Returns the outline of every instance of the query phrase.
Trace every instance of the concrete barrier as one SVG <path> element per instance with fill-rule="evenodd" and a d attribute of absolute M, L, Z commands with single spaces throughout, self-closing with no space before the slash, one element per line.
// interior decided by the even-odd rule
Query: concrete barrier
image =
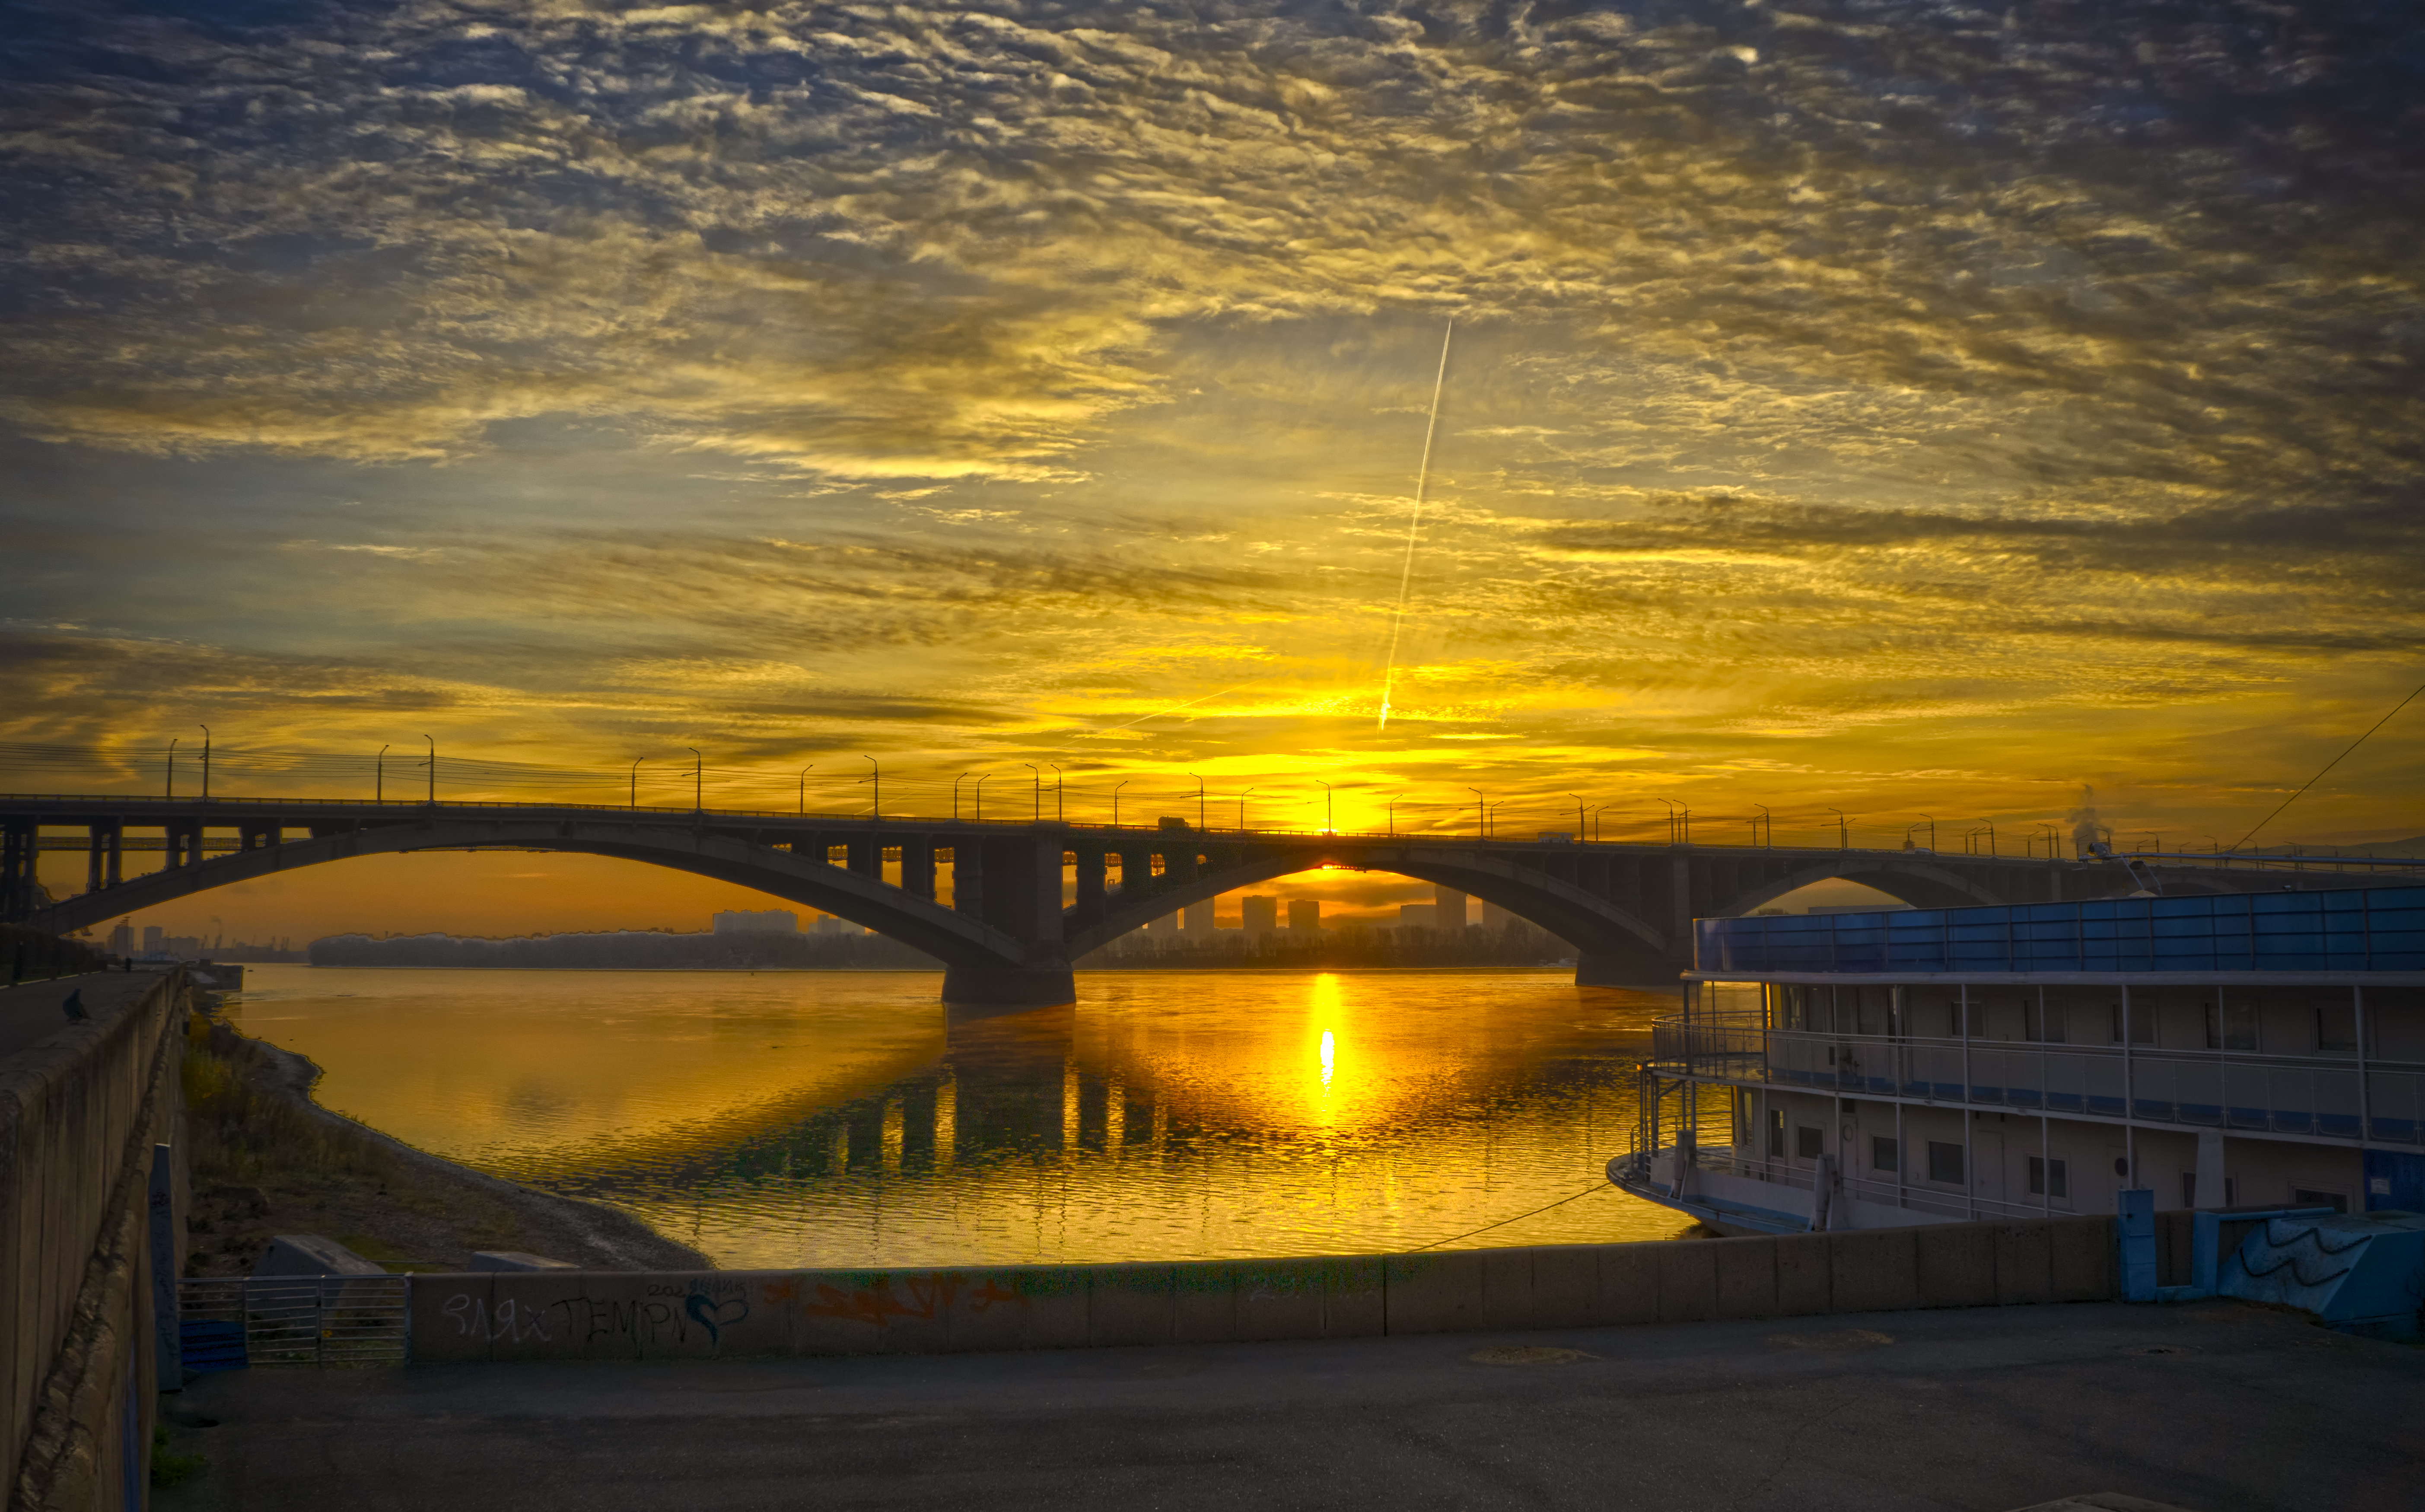
<path fill-rule="evenodd" d="M 2113 1297 L 2113 1219 L 2084 1217 L 1706 1240 L 1432 1252 L 1406 1255 L 1051 1266 L 844 1271 L 656 1273 L 500 1272 L 415 1276 L 411 1284 L 411 1352 L 414 1361 L 720 1359 L 982 1351 L 1536 1329 L 1721 1318 L 1747 1319 Z"/>
<path fill-rule="evenodd" d="M 93 979 L 84 989 L 89 1006 L 111 989 L 116 1000 L 0 1061 L 0 1411 L 13 1505 L 76 1508 L 123 1505 L 126 1484 L 143 1485 L 159 1385 L 150 1212 L 155 1149 L 176 1139 L 186 979 L 174 972 L 138 985 L 120 974 Z M 173 1180 L 163 1187 L 169 1270 L 181 1261 L 182 1218 Z"/>

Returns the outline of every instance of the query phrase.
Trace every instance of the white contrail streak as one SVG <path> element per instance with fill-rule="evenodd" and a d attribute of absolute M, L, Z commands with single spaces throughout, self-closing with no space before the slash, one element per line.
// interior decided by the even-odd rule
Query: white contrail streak
<path fill-rule="evenodd" d="M 1376 731 L 1385 729 L 1389 713 L 1394 673 L 1394 664 L 1410 591 L 1412 567 L 1419 533 L 1431 453 L 1453 328 L 1453 316 L 1450 317 L 1446 330 L 1426 429 L 1402 572 L 1401 594 L 1393 619 L 1391 637 L 1385 668 L 1385 682 Z"/>

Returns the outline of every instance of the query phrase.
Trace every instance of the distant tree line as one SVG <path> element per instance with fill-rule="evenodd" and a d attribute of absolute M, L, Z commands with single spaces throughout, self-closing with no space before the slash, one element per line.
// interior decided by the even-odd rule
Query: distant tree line
<path fill-rule="evenodd" d="M 1132 933 L 1084 958 L 1082 967 L 1133 969 L 1422 967 L 1544 965 L 1575 957 L 1572 945 L 1521 920 L 1511 920 L 1496 930 L 1473 924 L 1459 931 L 1417 926 L 1375 927 L 1354 923 L 1337 924 L 1312 935 L 1282 930 L 1249 935 L 1244 929 L 1217 931 L 1212 938 Z"/>
<path fill-rule="evenodd" d="M 879 935 L 619 931 L 504 938 L 458 937 L 443 934 L 378 938 L 357 933 L 327 937 L 310 942 L 309 958 L 313 966 L 526 969 L 747 970 L 939 969 L 941 962 L 911 947 Z"/>

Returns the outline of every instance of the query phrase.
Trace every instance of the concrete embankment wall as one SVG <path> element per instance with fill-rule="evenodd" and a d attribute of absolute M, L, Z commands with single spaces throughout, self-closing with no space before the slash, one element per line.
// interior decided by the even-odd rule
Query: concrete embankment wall
<path fill-rule="evenodd" d="M 116 1508 L 141 1504 L 156 1389 L 148 1197 L 154 1146 L 171 1141 L 179 1103 L 178 1082 L 186 985 L 182 973 L 172 973 L 101 1009 L 0 1063 L 0 1425 L 5 1425 L 10 1508 Z"/>
<path fill-rule="evenodd" d="M 751 1358 L 1214 1343 L 1559 1327 L 2103 1299 L 2117 1295 L 2114 1219 L 2091 1216 L 1769 1237 L 1262 1261 L 911 1270 L 420 1275 L 411 1281 L 411 1352 L 415 1362 Z"/>

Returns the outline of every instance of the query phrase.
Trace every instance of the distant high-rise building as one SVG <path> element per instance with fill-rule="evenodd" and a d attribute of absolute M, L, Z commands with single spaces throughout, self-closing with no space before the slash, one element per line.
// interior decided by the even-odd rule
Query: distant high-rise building
<path fill-rule="evenodd" d="M 1435 926 L 1437 918 L 1436 904 L 1405 904 L 1400 906 L 1398 921 L 1400 928 L 1414 927 L 1427 928 Z"/>
<path fill-rule="evenodd" d="M 1292 900 L 1288 906 L 1289 929 L 1293 932 L 1306 934 L 1318 933 L 1322 927 L 1320 915 L 1321 906 L 1318 900 Z"/>
<path fill-rule="evenodd" d="M 135 933 L 130 922 L 121 921 L 111 932 L 108 941 L 108 949 L 112 954 L 122 957 L 131 956 L 134 952 Z"/>
<path fill-rule="evenodd" d="M 145 954 L 158 953 L 164 949 L 165 929 L 158 925 L 145 925 L 142 931 L 142 947 Z"/>
<path fill-rule="evenodd" d="M 719 911 L 713 915 L 713 933 L 719 935 L 752 933 L 797 934 L 799 924 L 797 913 L 788 910 L 771 909 L 761 911 L 734 910 Z"/>
<path fill-rule="evenodd" d="M 1467 895 L 1461 892 L 1438 885 L 1436 889 L 1435 922 L 1437 928 L 1459 933 L 1466 927 L 1468 917 Z"/>
<path fill-rule="evenodd" d="M 1212 936 L 1216 928 L 1213 900 L 1208 899 L 1200 903 L 1188 906 L 1182 910 L 1181 932 L 1185 936 L 1198 938 Z"/>
<path fill-rule="evenodd" d="M 1277 931 L 1279 901 L 1277 897 L 1250 895 L 1242 899 L 1242 920 L 1244 930 L 1250 939 Z"/>
<path fill-rule="evenodd" d="M 857 935 L 869 932 L 859 926 L 835 916 L 827 915 L 816 918 L 812 927 L 813 933 L 820 935 Z"/>

